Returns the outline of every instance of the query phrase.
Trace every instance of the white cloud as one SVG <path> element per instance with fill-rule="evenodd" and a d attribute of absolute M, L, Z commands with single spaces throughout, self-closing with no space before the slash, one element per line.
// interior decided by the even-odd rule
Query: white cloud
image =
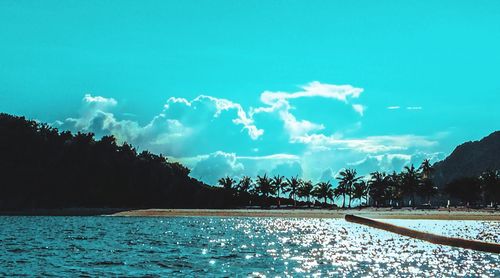
<path fill-rule="evenodd" d="M 318 180 L 327 167 L 336 171 L 343 167 L 350 165 L 363 167 L 373 165 L 389 169 L 390 165 L 397 167 L 401 161 L 407 163 L 409 154 L 412 162 L 417 156 L 411 154 L 419 150 L 428 151 L 436 146 L 436 137 L 405 135 L 353 137 L 348 134 L 357 134 L 361 126 L 360 118 L 356 117 L 355 126 L 350 122 L 338 128 L 321 123 L 317 120 L 300 118 L 300 109 L 304 103 L 296 100 L 302 98 L 324 98 L 333 100 L 363 116 L 367 107 L 358 102 L 363 89 L 348 85 L 334 85 L 311 82 L 298 92 L 275 92 L 265 91 L 261 95 L 262 106 L 248 109 L 230 100 L 205 95 L 201 95 L 191 100 L 174 97 L 169 98 L 157 115 L 145 124 L 139 124 L 136 116 L 130 120 L 119 119 L 124 115 L 115 99 L 87 94 L 82 100 L 80 116 L 53 123 L 64 129 L 93 132 L 98 136 L 113 134 L 121 142 L 126 141 L 136 146 L 139 150 L 146 149 L 169 156 L 172 160 L 180 162 L 193 169 L 192 176 L 213 184 L 220 176 L 229 175 L 237 177 L 243 175 L 254 176 L 258 174 L 283 172 L 290 173 L 300 173 L 303 177 Z M 332 118 L 330 123 L 337 124 L 339 119 Z M 399 106 L 391 106 L 386 109 L 399 109 Z M 417 107 L 408 108 L 416 110 L 421 109 Z"/>
<path fill-rule="evenodd" d="M 438 143 L 423 136 L 410 135 L 388 136 L 370 136 L 363 138 L 345 139 L 338 135 L 327 136 L 323 134 L 315 134 L 311 135 L 302 136 L 295 138 L 294 143 L 300 143 L 309 145 L 313 149 L 319 150 L 338 149 L 348 149 L 360 152 L 369 153 L 375 153 L 399 150 L 406 150 L 411 147 L 428 147 L 436 145 Z"/>
<path fill-rule="evenodd" d="M 360 104 L 353 104 L 352 107 L 356 112 L 362 116 L 364 115 L 365 108 L 366 107 Z"/>
<path fill-rule="evenodd" d="M 347 103 L 352 99 L 358 99 L 364 89 L 354 87 L 350 85 L 339 85 L 325 84 L 315 81 L 301 87 L 303 91 L 290 93 L 286 92 L 276 92 L 266 91 L 261 94 L 260 98 L 262 102 L 269 106 L 260 107 L 251 109 L 249 114 L 252 118 L 255 114 L 264 113 L 273 113 L 277 112 L 280 118 L 284 122 L 284 127 L 290 136 L 290 140 L 294 140 L 298 137 L 303 136 L 325 129 L 323 124 L 314 123 L 304 119 L 299 121 L 291 111 L 293 108 L 288 100 L 303 98 L 310 98 L 314 97 L 332 99 L 338 100 Z M 366 107 L 360 104 L 351 104 L 352 109 L 362 116 Z"/>
<path fill-rule="evenodd" d="M 215 185 L 219 178 L 227 176 L 240 176 L 243 172 L 244 168 L 243 164 L 237 161 L 237 156 L 233 153 L 227 153 L 220 151 L 218 151 L 207 156 L 199 161 L 194 167 L 191 172 L 191 176 L 199 179 L 209 184 Z"/>
<path fill-rule="evenodd" d="M 349 162 L 348 166 L 357 170 L 358 174 L 363 175 L 367 175 L 375 171 L 383 171 L 387 172 L 398 171 L 396 172 L 402 171 L 405 166 L 413 165 L 418 168 L 424 159 L 429 159 L 433 163 L 442 159 L 445 157 L 444 153 L 438 152 L 415 152 L 410 154 L 398 153 L 393 153 L 377 155 L 368 155 L 364 158 L 356 162 L 350 163 Z"/>
<path fill-rule="evenodd" d="M 279 114 L 284 123 L 284 127 L 288 132 L 291 138 L 296 138 L 294 137 L 302 136 L 308 134 L 313 131 L 318 131 L 324 129 L 324 125 L 313 123 L 309 121 L 305 120 L 297 120 L 296 117 L 287 110 L 279 112 Z"/>
<path fill-rule="evenodd" d="M 233 153 L 226 153 L 222 151 L 218 151 L 207 155 L 200 155 L 195 157 L 173 158 L 168 158 L 173 161 L 179 161 L 192 168 L 191 176 L 201 180 L 209 184 L 215 184 L 219 178 L 226 176 L 230 176 L 238 179 L 245 175 L 253 177 L 265 174 L 272 175 L 277 174 L 289 176 L 302 175 L 302 170 L 299 156 L 287 154 L 275 154 L 264 156 L 238 156 Z"/>
<path fill-rule="evenodd" d="M 404 166 L 408 165 L 413 155 L 395 153 L 397 154 L 368 155 L 363 159 L 359 161 L 351 163 L 348 163 L 348 167 L 353 168 L 357 170 L 358 174 L 362 175 L 366 175 L 372 172 L 377 171 L 383 171 L 387 172 L 396 171 L 401 171 Z"/>
<path fill-rule="evenodd" d="M 422 107 L 420 106 L 408 106 L 407 105 L 406 110 L 422 110 Z M 387 109 L 392 110 L 396 110 L 402 108 L 399 106 L 388 106 Z"/>
<path fill-rule="evenodd" d="M 215 109 L 214 108 L 213 118 L 218 118 L 222 112 L 226 111 L 235 110 L 237 117 L 231 120 L 235 125 L 242 125 L 243 129 L 247 130 L 249 136 L 254 140 L 258 139 L 259 137 L 263 135 L 264 131 L 263 129 L 260 129 L 255 126 L 251 117 L 249 117 L 240 104 L 232 102 L 230 100 L 212 97 L 212 96 L 201 95 L 190 101 L 183 98 L 177 98 L 173 97 L 169 98 L 167 102 L 164 106 L 166 110 L 170 110 L 173 104 L 182 105 L 189 107 L 194 107 L 194 109 L 198 109 L 196 107 L 205 103 L 205 105 L 213 105 Z"/>
<path fill-rule="evenodd" d="M 179 156 L 196 153 L 198 148 L 208 150 L 213 150 L 220 147 L 206 139 L 214 137 L 219 132 L 223 131 L 225 136 L 236 141 L 243 141 L 244 137 L 255 140 L 264 134 L 264 130 L 257 127 L 241 106 L 241 105 L 228 100 L 202 95 L 190 101 L 183 98 L 169 98 L 162 111 L 145 125 L 141 125 L 136 121 L 117 119 L 112 112 L 119 103 L 114 99 L 86 94 L 82 100 L 82 106 L 79 117 L 54 122 L 54 126 L 63 129 L 75 131 L 93 132 L 98 137 L 111 134 L 115 136 L 120 143 L 126 141 L 140 148 L 163 154 Z"/>
<path fill-rule="evenodd" d="M 85 94 L 83 101 L 87 103 L 96 103 L 106 105 L 114 106 L 118 103 L 117 102 L 115 99 L 111 98 L 107 98 L 100 96 L 92 96 L 89 94 Z"/>
<path fill-rule="evenodd" d="M 293 92 L 295 93 L 279 92 L 274 92 L 266 91 L 261 94 L 261 101 L 266 104 L 271 105 L 284 100 L 300 98 L 307 97 L 318 97 L 336 99 L 347 103 L 349 98 L 359 98 L 364 89 L 354 87 L 350 85 L 337 85 L 327 84 L 321 83 L 317 81 L 313 81 L 313 82 L 301 87 L 305 91 Z"/>
<path fill-rule="evenodd" d="M 300 160 L 300 157 L 296 155 L 288 154 L 271 154 L 273 155 L 261 156 L 238 156 L 238 159 L 249 160 Z"/>

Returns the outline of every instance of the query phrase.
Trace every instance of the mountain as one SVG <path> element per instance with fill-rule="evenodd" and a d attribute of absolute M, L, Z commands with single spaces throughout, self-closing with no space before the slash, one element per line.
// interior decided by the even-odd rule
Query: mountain
<path fill-rule="evenodd" d="M 445 160 L 436 163 L 434 166 L 435 171 L 434 176 L 434 180 L 438 187 L 442 187 L 447 184 L 458 178 L 465 177 L 479 176 L 483 172 L 487 170 L 495 170 L 500 169 L 500 131 L 496 131 L 478 141 L 467 142 L 458 146 Z"/>

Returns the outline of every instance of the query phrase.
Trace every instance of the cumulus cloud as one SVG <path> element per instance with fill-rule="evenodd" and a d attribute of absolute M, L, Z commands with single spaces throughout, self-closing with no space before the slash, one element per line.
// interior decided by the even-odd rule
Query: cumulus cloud
<path fill-rule="evenodd" d="M 249 113 L 251 117 L 256 114 L 263 113 L 277 113 L 284 124 L 284 128 L 288 133 L 291 140 L 295 140 L 295 138 L 313 133 L 325 129 L 324 125 L 319 123 L 315 123 L 305 119 L 298 120 L 291 111 L 294 107 L 290 104 L 290 100 L 305 98 L 322 98 L 338 100 L 347 104 L 353 99 L 359 98 L 364 89 L 358 88 L 348 85 L 338 85 L 326 84 L 315 81 L 301 87 L 302 91 L 294 92 L 278 92 L 266 91 L 261 94 L 260 99 L 265 106 L 251 109 Z M 352 104 L 351 107 L 357 113 L 363 116 L 366 107 L 360 104 Z"/>
<path fill-rule="evenodd" d="M 254 125 L 254 121 L 249 117 L 240 104 L 232 102 L 230 100 L 212 97 L 212 96 L 201 95 L 190 101 L 183 98 L 177 98 L 173 97 L 169 98 L 165 106 L 165 110 L 171 110 L 174 105 L 181 106 L 192 108 L 198 110 L 200 106 L 203 107 L 208 108 L 207 111 L 213 110 L 213 117 L 216 118 L 220 116 L 223 111 L 229 111 L 234 110 L 236 113 L 236 117 L 232 121 L 234 124 L 243 126 L 243 129 L 247 131 L 249 136 L 254 140 L 260 137 L 264 132 L 264 130 L 258 128 Z M 200 113 L 196 113 L 196 117 L 198 117 Z"/>
<path fill-rule="evenodd" d="M 321 174 L 319 181 L 324 182 L 329 182 L 327 181 L 334 182 L 336 174 L 331 168 L 326 168 Z"/>
<path fill-rule="evenodd" d="M 93 96 L 87 93 L 82 100 L 82 105 L 83 105 L 79 118 L 70 118 L 66 119 L 66 123 L 61 121 L 57 121 L 60 125 L 64 126 L 65 124 L 70 126 L 73 125 L 75 129 L 79 130 L 88 131 L 92 129 L 94 121 L 102 121 L 102 123 L 107 125 L 111 125 L 114 120 L 114 116 L 112 114 L 104 112 L 110 109 L 117 105 L 117 101 L 112 98 L 107 98 L 99 96 Z"/>
<path fill-rule="evenodd" d="M 201 180 L 209 184 L 216 185 L 219 178 L 227 176 L 236 177 L 234 176 L 239 176 L 243 173 L 244 167 L 242 163 L 238 162 L 235 153 L 225 153 L 221 151 L 218 151 L 207 156 L 199 161 L 194 167 L 191 172 L 192 176 Z"/>
<path fill-rule="evenodd" d="M 279 164 L 271 170 L 270 174 L 274 176 L 275 175 L 279 175 L 287 177 L 294 177 L 296 176 L 301 177 L 303 173 L 303 171 L 300 163 L 296 161 L 292 161 L 290 162 L 286 162 Z"/>
<path fill-rule="evenodd" d="M 381 155 L 368 155 L 363 159 L 359 161 L 347 164 L 350 167 L 355 168 L 360 175 L 366 175 L 371 173 L 375 171 L 383 171 L 387 172 L 396 171 L 401 171 L 404 166 L 408 165 L 411 159 L 412 155 L 402 154 L 385 154 Z"/>
<path fill-rule="evenodd" d="M 276 174 L 290 176 L 302 176 L 302 169 L 299 156 L 288 154 L 276 154 L 265 156 L 238 156 L 233 153 L 226 153 L 222 151 L 218 151 L 207 155 L 201 155 L 189 158 L 176 158 L 172 160 L 182 162 L 192 167 L 191 176 L 201 180 L 209 184 L 216 184 L 218 179 L 225 176 L 233 177 L 237 179 L 243 176 L 249 176 L 253 177 L 265 174 L 272 175 Z"/>
<path fill-rule="evenodd" d="M 444 159 L 445 155 L 444 153 L 440 152 L 429 153 L 425 152 L 418 152 L 420 151 L 410 154 L 396 153 L 376 155 L 368 155 L 363 159 L 357 162 L 349 163 L 349 167 L 355 168 L 360 175 L 367 175 L 375 171 L 381 171 L 390 172 L 394 171 L 401 172 L 405 166 L 413 165 L 418 168 L 424 159 L 429 159 L 433 163 L 438 161 Z"/>
<path fill-rule="evenodd" d="M 361 121 L 359 117 L 364 115 L 367 107 L 359 102 L 363 89 L 347 85 L 337 85 L 325 84 L 315 81 L 301 87 L 298 92 L 277 92 L 265 91 L 260 96 L 261 106 L 246 109 L 240 104 L 227 99 L 204 95 L 192 99 L 169 97 L 156 115 L 140 124 L 137 117 L 124 117 L 125 111 L 121 111 L 118 101 L 112 98 L 87 94 L 82 98 L 82 107 L 78 116 L 53 123 L 57 127 L 74 131 L 94 132 L 97 136 L 112 134 L 121 142 L 128 141 L 140 150 L 147 149 L 156 153 L 161 153 L 176 161 L 181 162 L 192 169 L 192 176 L 214 185 L 219 177 L 227 175 L 238 177 L 245 175 L 254 176 L 261 174 L 297 175 L 314 180 L 320 180 L 329 176 L 324 169 L 329 169 L 331 175 L 346 165 L 358 166 L 367 170 L 376 167 L 383 169 L 397 168 L 416 159 L 415 151 L 432 149 L 437 143 L 433 137 L 409 135 L 373 136 L 356 137 L 348 135 L 356 133 L 361 129 Z M 306 103 L 314 98 L 322 104 L 326 100 L 330 100 L 358 114 L 353 114 L 348 117 L 355 117 L 355 121 L 342 129 L 337 127 L 338 119 L 333 118 L 330 122 L 308 117 L 320 113 L 329 113 L 330 109 L 315 113 L 301 114 Z M 387 109 L 400 109 L 398 105 Z"/>
<path fill-rule="evenodd" d="M 220 146 L 213 146 L 207 138 L 213 138 L 222 130 L 227 138 L 237 141 L 243 141 L 245 136 L 252 140 L 256 140 L 264 133 L 263 129 L 258 128 L 244 110 L 241 105 L 228 100 L 209 96 L 201 95 L 190 101 L 183 98 L 168 98 L 163 110 L 144 126 L 135 121 L 117 119 L 113 111 L 118 104 L 115 99 L 87 94 L 82 98 L 82 107 L 78 117 L 68 118 L 63 121 L 57 121 L 53 124 L 60 129 L 76 131 L 92 132 L 99 136 L 112 134 L 121 142 L 128 142 L 145 149 L 169 155 L 179 156 L 193 154 L 194 146 L 205 147 L 209 150 L 220 149 Z"/>

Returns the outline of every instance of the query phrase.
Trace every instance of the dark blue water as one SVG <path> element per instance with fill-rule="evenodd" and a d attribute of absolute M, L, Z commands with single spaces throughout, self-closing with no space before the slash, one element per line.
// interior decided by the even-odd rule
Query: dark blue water
<path fill-rule="evenodd" d="M 500 257 L 497 255 L 434 245 L 338 220 L 267 218 L 226 218 L 204 217 L 154 218 L 140 217 L 0 217 L 0 276 L 116 276 L 318 276 L 376 276 L 385 277 L 391 274 L 401 276 L 469 276 L 474 277 L 483 275 L 496 277 L 500 276 Z M 500 222 L 463 221 L 391 220 L 392 223 L 446 235 L 500 242 Z"/>

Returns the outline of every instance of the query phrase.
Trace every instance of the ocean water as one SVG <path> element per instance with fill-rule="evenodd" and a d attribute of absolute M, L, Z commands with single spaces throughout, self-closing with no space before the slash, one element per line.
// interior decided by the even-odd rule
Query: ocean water
<path fill-rule="evenodd" d="M 445 276 L 500 277 L 500 255 L 491 254 L 435 245 L 335 219 L 251 218 L 186 217 L 164 218 L 136 217 L 18 217 L 1 216 L 0 221 L 0 276 L 125 276 L 189 276 L 217 276 L 241 277 L 252 276 L 280 277 L 324 276 L 357 277 L 426 276 L 441 277 Z M 443 235 L 500 242 L 500 222 L 464 221 L 401 220 L 386 220 L 391 223 Z"/>

